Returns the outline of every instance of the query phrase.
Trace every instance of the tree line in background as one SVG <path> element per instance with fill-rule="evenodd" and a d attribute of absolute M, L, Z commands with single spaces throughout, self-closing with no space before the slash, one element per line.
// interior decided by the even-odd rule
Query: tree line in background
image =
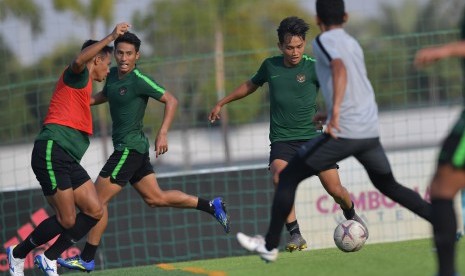
<path fill-rule="evenodd" d="M 311 25 L 308 43 L 318 33 L 313 14 L 298 1 L 254 0 L 199 0 L 195 1 L 183 0 L 153 0 L 146 9 L 134 13 L 129 20 L 133 25 L 133 31 L 141 37 L 145 48 L 138 66 L 175 94 L 181 103 L 173 128 L 203 127 L 207 125 L 207 115 L 219 96 L 229 91 L 255 73 L 264 58 L 270 55 L 278 54 L 276 28 L 282 18 L 291 14 L 305 18 Z M 462 101 L 459 64 L 453 61 L 443 62 L 432 69 L 418 72 L 411 65 L 414 52 L 420 47 L 456 40 L 459 34 L 459 22 L 463 16 L 465 4 L 460 0 L 430 0 L 425 6 L 420 6 L 413 0 L 409 0 L 398 6 L 383 4 L 378 17 L 350 18 L 347 28 L 355 37 L 359 38 L 365 50 L 368 73 L 375 89 L 378 102 L 381 110 L 387 110 L 459 103 Z M 55 47 L 53 53 L 43 57 L 33 65 L 22 66 L 15 55 L 15 49 L 10 49 L 0 35 L 0 121 L 0 144 L 31 142 L 41 127 L 57 77 L 77 52 L 84 38 L 80 37 L 66 45 L 51 43 L 50 47 Z M 57 12 L 72 12 L 75 17 L 89 26 L 89 38 L 98 38 L 95 32 L 97 22 L 102 22 L 108 31 L 113 27 L 116 0 L 73 1 L 53 0 L 53 6 Z M 267 120 L 268 99 L 266 86 L 246 100 L 227 106 L 231 125 Z M 11 16 L 29 24 L 35 35 L 43 32 L 42 9 L 36 0 L 0 0 L 0 22 Z M 162 110 L 156 102 L 150 101 L 145 124 L 151 129 L 159 127 Z M 98 121 L 109 121 L 108 116 L 94 109 L 95 126 L 99 126 Z M 224 70 L 223 85 L 218 87 L 218 69 Z M 108 128 L 108 123 L 95 128 L 97 137 L 101 132 L 101 128 Z M 218 68 L 218 55 L 223 59 L 223 68 Z M 307 43 L 307 53 L 311 55 L 311 44 Z"/>

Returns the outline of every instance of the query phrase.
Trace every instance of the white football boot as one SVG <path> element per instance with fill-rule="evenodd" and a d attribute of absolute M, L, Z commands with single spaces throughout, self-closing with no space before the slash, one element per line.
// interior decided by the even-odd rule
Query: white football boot
<path fill-rule="evenodd" d="M 24 265 L 25 259 L 17 258 L 16 259 L 13 255 L 13 250 L 16 245 L 12 246 L 10 246 L 6 249 L 6 253 L 8 261 L 10 275 L 13 276 L 24 276 Z"/>
<path fill-rule="evenodd" d="M 249 236 L 246 235 L 240 232 L 238 232 L 236 236 L 238 241 L 242 247 L 248 250 L 249 251 L 258 253 L 263 260 L 267 262 L 273 262 L 277 260 L 278 254 L 278 249 L 276 248 L 270 251 L 267 250 L 265 246 L 265 241 L 263 237 L 258 235 L 253 237 Z"/>
<path fill-rule="evenodd" d="M 52 276 L 58 276 L 57 269 L 57 261 L 48 259 L 44 254 L 42 254 L 35 256 L 34 263 L 45 275 Z"/>

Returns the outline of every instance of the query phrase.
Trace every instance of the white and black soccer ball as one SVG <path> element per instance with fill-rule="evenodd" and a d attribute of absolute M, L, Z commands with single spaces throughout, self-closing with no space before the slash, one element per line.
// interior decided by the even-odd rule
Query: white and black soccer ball
<path fill-rule="evenodd" d="M 346 252 L 353 252 L 357 251 L 361 249 L 365 243 L 367 239 L 367 230 L 363 225 L 358 222 L 354 220 L 347 220 L 342 222 L 335 228 L 334 235 L 334 241 L 336 245 L 341 251 Z"/>

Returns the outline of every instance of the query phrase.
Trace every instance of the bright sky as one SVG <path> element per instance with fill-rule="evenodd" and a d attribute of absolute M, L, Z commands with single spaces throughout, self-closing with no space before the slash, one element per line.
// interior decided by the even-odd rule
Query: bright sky
<path fill-rule="evenodd" d="M 44 25 L 44 32 L 37 37 L 33 37 L 29 26 L 17 20 L 10 18 L 2 23 L 2 33 L 4 39 L 11 49 L 15 49 L 19 59 L 24 64 L 32 64 L 42 55 L 50 52 L 50 43 L 62 44 L 60 43 L 67 39 L 87 39 L 90 35 L 88 27 L 86 23 L 69 12 L 63 13 L 56 13 L 53 8 L 52 0 L 34 0 L 43 7 L 44 16 L 42 18 Z M 138 0 L 134 1 L 126 0 L 117 0 L 115 11 L 115 20 L 114 24 L 124 21 L 130 21 L 134 11 L 139 10 L 143 10 L 153 0 Z M 112 30 L 105 30 L 103 24 L 98 24 L 97 29 L 97 39 L 101 38 Z"/>
<path fill-rule="evenodd" d="M 79 20 L 70 13 L 55 13 L 53 9 L 51 0 L 36 0 L 43 8 L 45 13 L 43 17 L 44 21 L 45 32 L 36 37 L 32 36 L 28 25 L 13 19 L 8 19 L 2 23 L 2 32 L 5 40 L 11 49 L 15 49 L 18 57 L 23 64 L 32 64 L 42 55 L 50 52 L 49 44 L 52 43 L 60 44 L 62 40 L 90 36 L 87 24 L 81 20 Z M 377 16 L 379 4 L 387 1 L 385 0 L 346 0 L 346 10 L 353 16 Z M 118 0 L 115 9 L 115 23 L 125 21 L 129 21 L 134 11 L 138 10 L 142 10 L 153 0 L 139 0 L 135 1 L 125 0 Z M 97 39 L 102 37 L 107 34 L 110 30 L 105 30 L 103 24 L 99 24 L 97 31 Z M 300 0 L 307 5 L 309 9 L 314 12 L 315 0 Z M 388 2 L 394 5 L 406 0 L 391 0 Z M 425 3 L 430 0 L 415 0 L 420 4 Z"/>

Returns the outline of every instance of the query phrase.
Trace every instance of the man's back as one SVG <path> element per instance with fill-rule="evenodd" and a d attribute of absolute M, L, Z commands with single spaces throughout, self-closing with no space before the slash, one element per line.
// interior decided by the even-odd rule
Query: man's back
<path fill-rule="evenodd" d="M 333 87 L 331 63 L 334 59 L 342 59 L 347 72 L 347 85 L 343 101 L 340 108 L 340 124 L 341 132 L 337 135 L 342 138 L 354 138 L 354 139 L 379 137 L 378 124 L 378 112 L 377 105 L 375 101 L 373 89 L 367 75 L 364 60 L 363 51 L 357 41 L 349 35 L 341 28 L 336 28 L 325 32 L 316 37 L 313 43 L 313 50 L 317 60 L 316 69 L 325 101 L 328 114 L 331 115 L 333 106 Z"/>

